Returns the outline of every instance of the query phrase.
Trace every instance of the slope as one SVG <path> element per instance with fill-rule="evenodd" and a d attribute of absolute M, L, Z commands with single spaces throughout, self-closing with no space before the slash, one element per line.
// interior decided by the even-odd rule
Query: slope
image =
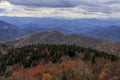
<path fill-rule="evenodd" d="M 107 41 L 99 39 L 96 39 L 91 37 L 87 37 L 82 35 L 74 34 L 69 34 L 71 35 L 64 34 L 60 32 L 56 31 L 47 31 L 45 32 L 37 33 L 27 36 L 25 36 L 21 38 L 16 39 L 12 41 L 5 42 L 6 44 L 18 46 L 22 46 L 32 44 L 74 44 L 79 45 L 85 47 L 95 48 L 96 46 L 101 44 L 102 43 L 107 42 Z"/>

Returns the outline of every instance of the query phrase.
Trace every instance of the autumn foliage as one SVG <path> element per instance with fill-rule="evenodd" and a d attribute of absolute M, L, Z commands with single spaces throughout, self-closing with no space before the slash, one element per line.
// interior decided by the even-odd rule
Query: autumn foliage
<path fill-rule="evenodd" d="M 120 58 L 112 54 L 108 54 L 104 52 L 102 52 L 88 48 L 84 48 L 79 46 L 73 45 L 69 45 L 61 44 L 63 45 L 45 44 L 39 44 L 37 45 L 32 45 L 26 46 L 19 48 L 12 48 L 8 49 L 7 54 L 1 55 L 0 60 L 1 61 L 0 68 L 0 75 L 1 75 L 0 79 L 13 80 L 81 80 L 119 80 L 120 78 Z"/>

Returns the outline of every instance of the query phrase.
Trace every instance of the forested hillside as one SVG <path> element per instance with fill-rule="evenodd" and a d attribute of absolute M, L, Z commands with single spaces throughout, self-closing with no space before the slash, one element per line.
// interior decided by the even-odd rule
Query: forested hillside
<path fill-rule="evenodd" d="M 84 80 L 88 79 L 89 80 L 99 80 L 99 79 L 100 77 L 98 76 L 103 74 L 101 72 L 107 64 L 111 65 L 116 62 L 119 61 L 119 57 L 116 56 L 112 54 L 108 54 L 104 52 L 100 52 L 89 48 L 86 48 L 74 45 L 69 45 L 61 44 L 63 45 L 45 44 L 39 44 L 37 45 L 30 45 L 19 48 L 10 48 L 7 50 L 7 54 L 2 54 L 0 58 L 0 69 L 1 79 L 5 78 L 8 80 L 27 80 L 25 79 L 32 80 L 52 80 L 56 80 L 55 78 L 63 80 L 71 80 L 76 79 L 74 80 L 79 80 L 78 76 L 79 77 L 80 77 Z M 115 77 L 119 78 L 119 71 L 117 72 L 113 72 L 116 74 L 112 74 L 112 77 L 117 76 Z M 81 74 L 81 68 L 83 72 Z M 86 69 L 88 69 L 88 72 L 86 72 Z M 74 75 L 74 78 L 72 78 L 72 75 Z M 107 80 L 105 79 L 100 79 L 101 80 Z M 85 76 L 82 78 L 83 74 Z M 117 74 L 118 76 L 114 75 Z M 21 74 L 25 73 L 24 74 L 24 75 Z M 118 65 L 117 67 L 119 67 Z M 85 69 L 82 69 L 83 68 Z M 106 78 L 106 75 L 105 76 Z M 70 79 L 71 78 L 73 79 Z"/>
<path fill-rule="evenodd" d="M 69 45 L 74 44 L 84 47 L 88 48 L 97 49 L 97 50 L 106 52 L 110 54 L 114 54 L 119 56 L 120 54 L 120 43 L 115 43 L 107 41 L 102 39 L 98 39 L 91 37 L 86 36 L 77 34 L 65 34 L 58 31 L 53 31 L 49 30 L 49 31 L 42 32 L 33 34 L 28 36 L 20 37 L 22 38 L 17 38 L 17 39 L 5 42 L 5 44 L 14 46 L 18 47 L 32 44 L 67 44 Z"/>

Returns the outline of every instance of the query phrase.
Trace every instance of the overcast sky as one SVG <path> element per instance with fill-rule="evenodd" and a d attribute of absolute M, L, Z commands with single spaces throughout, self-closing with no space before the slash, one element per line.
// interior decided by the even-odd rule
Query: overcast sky
<path fill-rule="evenodd" d="M 0 0 L 0 16 L 12 16 L 27 17 L 25 16 L 34 17 L 60 17 L 69 18 L 67 17 L 74 18 L 120 18 L 120 0 Z"/>

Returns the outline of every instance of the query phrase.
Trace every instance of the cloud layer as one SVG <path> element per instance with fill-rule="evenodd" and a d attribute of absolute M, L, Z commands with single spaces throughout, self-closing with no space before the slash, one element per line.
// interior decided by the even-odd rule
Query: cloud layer
<path fill-rule="evenodd" d="M 18 5 L 22 5 L 31 6 L 44 7 L 55 7 L 53 8 L 58 7 L 74 7 L 80 5 L 82 3 L 86 3 L 82 0 L 8 0 L 10 3 Z"/>
<path fill-rule="evenodd" d="M 64 17 L 81 18 L 112 18 L 110 17 L 116 18 L 120 18 L 120 1 L 118 0 L 2 0 L 2 2 L 0 2 L 0 15 L 15 16 L 24 16 L 41 17 Z"/>
<path fill-rule="evenodd" d="M 13 4 L 20 5 L 32 6 L 43 7 L 55 7 L 53 8 L 58 7 L 75 7 L 81 5 L 90 6 L 94 7 L 98 6 L 102 6 L 116 4 L 120 4 L 120 1 L 118 0 L 6 0 Z"/>

